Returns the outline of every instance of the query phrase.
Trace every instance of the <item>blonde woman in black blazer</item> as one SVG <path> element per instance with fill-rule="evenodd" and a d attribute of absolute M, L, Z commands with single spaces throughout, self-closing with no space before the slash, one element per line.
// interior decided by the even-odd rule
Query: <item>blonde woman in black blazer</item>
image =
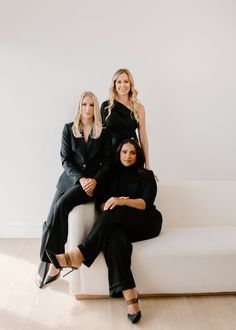
<path fill-rule="evenodd" d="M 52 203 L 47 220 L 43 226 L 43 231 L 40 254 L 41 261 L 36 279 L 37 285 L 41 288 L 45 285 L 57 279 L 61 272 L 51 264 L 45 250 L 50 249 L 59 253 L 64 253 L 64 247 L 67 240 L 68 228 L 68 216 L 70 211 L 77 205 L 86 203 L 95 198 L 97 189 L 105 179 L 111 164 L 111 155 L 112 149 L 110 136 L 102 126 L 98 102 L 96 96 L 90 92 L 84 92 L 81 96 L 74 122 L 66 124 L 63 129 L 61 147 L 61 158 L 64 171 L 60 177 L 57 186 L 57 190 Z"/>

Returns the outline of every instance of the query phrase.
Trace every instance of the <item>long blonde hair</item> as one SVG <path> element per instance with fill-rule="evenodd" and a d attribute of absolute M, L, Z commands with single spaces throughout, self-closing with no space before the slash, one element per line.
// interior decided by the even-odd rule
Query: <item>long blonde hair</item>
<path fill-rule="evenodd" d="M 109 97 L 108 114 L 107 118 L 108 117 L 110 116 L 112 108 L 114 107 L 114 103 L 118 96 L 115 85 L 118 78 L 122 73 L 126 73 L 130 82 L 130 89 L 128 97 L 129 99 L 130 110 L 132 111 L 137 122 L 139 122 L 138 105 L 138 101 L 137 97 L 138 93 L 134 85 L 134 81 L 133 77 L 131 73 L 128 69 L 124 68 L 120 68 L 122 69 L 117 70 L 113 76 L 112 79 L 112 83 L 109 90 Z"/>
<path fill-rule="evenodd" d="M 100 112 L 99 105 L 97 98 L 93 93 L 89 91 L 86 91 L 81 95 L 77 111 L 76 112 L 74 122 L 72 126 L 72 130 L 75 137 L 82 137 L 83 130 L 84 126 L 81 119 L 82 115 L 81 114 L 83 100 L 85 96 L 88 96 L 92 98 L 94 105 L 94 118 L 92 128 L 92 132 L 91 136 L 94 140 L 100 137 L 102 130 L 102 125 L 101 116 Z"/>

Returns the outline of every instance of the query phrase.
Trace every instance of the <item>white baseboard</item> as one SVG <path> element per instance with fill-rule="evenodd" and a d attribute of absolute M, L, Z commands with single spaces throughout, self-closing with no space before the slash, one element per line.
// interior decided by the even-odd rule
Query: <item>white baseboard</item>
<path fill-rule="evenodd" d="M 38 225 L 20 224 L 10 225 L 0 224 L 0 238 L 41 238 L 42 234 L 42 226 Z"/>

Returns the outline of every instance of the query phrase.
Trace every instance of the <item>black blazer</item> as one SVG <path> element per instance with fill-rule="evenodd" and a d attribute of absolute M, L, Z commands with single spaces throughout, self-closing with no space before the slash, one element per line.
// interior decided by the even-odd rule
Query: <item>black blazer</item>
<path fill-rule="evenodd" d="M 83 177 L 90 178 L 95 178 L 99 185 L 103 182 L 107 175 L 111 165 L 112 150 L 111 139 L 110 134 L 109 136 L 104 128 L 99 138 L 93 139 L 90 135 L 86 144 L 83 137 L 77 138 L 73 135 L 72 128 L 73 123 L 69 123 L 64 125 L 62 136 L 61 149 L 60 154 L 64 171 L 60 177 L 56 187 L 60 190 L 65 191 L 80 181 L 78 180 Z"/>

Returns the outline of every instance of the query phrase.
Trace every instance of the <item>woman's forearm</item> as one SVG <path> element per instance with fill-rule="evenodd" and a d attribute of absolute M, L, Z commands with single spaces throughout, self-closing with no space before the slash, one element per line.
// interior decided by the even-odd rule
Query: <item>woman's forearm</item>
<path fill-rule="evenodd" d="M 145 167 L 148 169 L 150 169 L 149 155 L 149 148 L 147 135 L 145 117 L 145 111 L 143 105 L 140 104 L 139 107 L 139 120 L 140 118 L 138 133 L 139 133 L 139 137 L 140 143 L 144 153 L 145 157 Z"/>
<path fill-rule="evenodd" d="M 143 149 L 144 154 L 145 158 L 145 167 L 146 169 L 150 169 L 149 153 L 149 149 L 147 137 L 143 138 L 140 137 L 140 143 Z"/>
<path fill-rule="evenodd" d="M 146 205 L 145 201 L 141 198 L 135 199 L 131 199 L 127 197 L 110 197 L 105 203 L 100 206 L 100 209 L 104 211 L 111 209 L 113 209 L 117 206 L 125 206 L 138 209 L 141 210 L 145 210 L 146 206 Z"/>
<path fill-rule="evenodd" d="M 122 200 L 124 201 L 124 206 L 126 206 L 134 208 L 141 210 L 145 210 L 146 206 L 146 204 L 144 200 L 140 198 L 138 199 L 128 199 L 130 198 Z"/>

